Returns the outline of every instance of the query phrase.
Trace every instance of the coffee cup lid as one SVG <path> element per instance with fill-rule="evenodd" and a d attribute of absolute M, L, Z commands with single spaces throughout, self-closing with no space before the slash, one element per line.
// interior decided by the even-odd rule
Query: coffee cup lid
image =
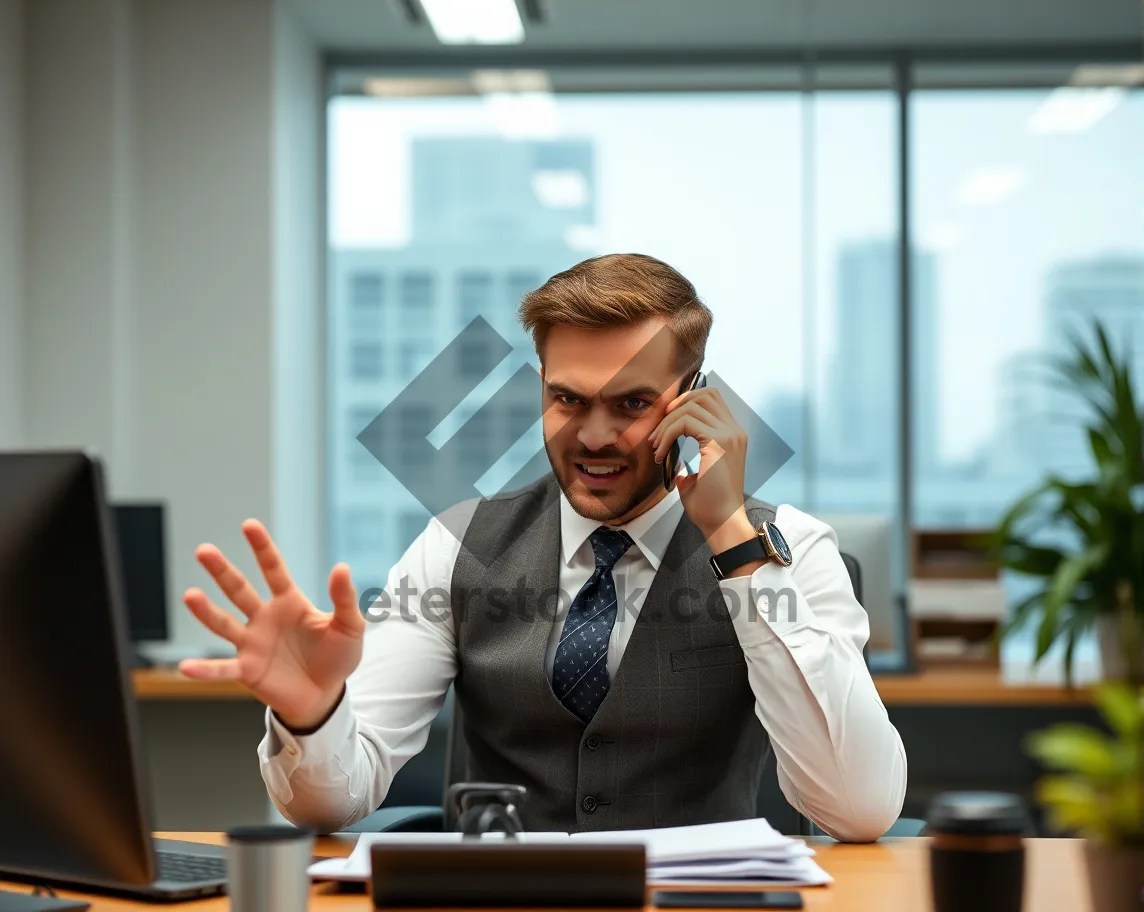
<path fill-rule="evenodd" d="M 927 818 L 927 829 L 933 832 L 990 835 L 1019 834 L 1026 832 L 1029 826 L 1029 818 L 1023 802 L 1018 795 L 999 792 L 948 792 L 939 795 L 932 801 Z"/>

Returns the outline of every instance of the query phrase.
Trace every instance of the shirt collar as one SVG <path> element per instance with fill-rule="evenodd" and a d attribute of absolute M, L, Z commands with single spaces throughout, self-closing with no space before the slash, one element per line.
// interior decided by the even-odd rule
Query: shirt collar
<path fill-rule="evenodd" d="M 668 544 L 684 512 L 677 487 L 670 492 L 652 507 L 622 526 L 611 526 L 608 528 L 621 529 L 628 533 L 655 570 L 658 570 Z M 566 565 L 570 565 L 576 552 L 602 523 L 580 515 L 572 506 L 562 490 L 560 496 L 560 512 L 562 556 Z"/>

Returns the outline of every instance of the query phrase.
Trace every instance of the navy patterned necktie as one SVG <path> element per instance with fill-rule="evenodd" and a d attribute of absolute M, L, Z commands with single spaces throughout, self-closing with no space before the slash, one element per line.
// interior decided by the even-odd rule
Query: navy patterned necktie
<path fill-rule="evenodd" d="M 600 526 L 588 536 L 595 554 L 595 569 L 573 601 L 563 627 L 552 670 L 552 689 L 559 700 L 572 712 L 586 722 L 591 720 L 607 693 L 610 685 L 607 667 L 608 644 L 617 614 L 617 597 L 612 571 L 615 564 L 633 542 L 626 532 Z"/>

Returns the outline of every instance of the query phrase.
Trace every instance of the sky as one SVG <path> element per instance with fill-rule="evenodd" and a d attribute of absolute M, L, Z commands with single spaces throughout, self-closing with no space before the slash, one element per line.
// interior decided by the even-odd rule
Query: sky
<path fill-rule="evenodd" d="M 334 246 L 401 247 L 409 240 L 409 146 L 415 136 L 517 135 L 522 123 L 546 136 L 590 138 L 596 150 L 596 226 L 585 254 L 638 250 L 664 259 L 688 276 L 716 315 L 707 360 L 743 397 L 763 401 L 775 390 L 804 391 L 824 382 L 836 343 L 835 261 L 839 247 L 849 241 L 895 236 L 897 229 L 896 99 L 888 92 L 820 93 L 809 101 L 794 93 L 548 96 L 530 101 L 523 120 L 495 100 L 478 96 L 410 99 L 337 98 L 330 109 L 330 243 Z M 940 447 L 945 459 L 967 458 L 995 433 L 998 370 L 1012 353 L 1041 346 L 1045 274 L 1057 262 L 1114 252 L 1144 254 L 1144 92 L 1124 97 L 1079 132 L 1043 132 L 1048 90 L 917 92 L 911 106 L 913 220 L 916 243 L 938 255 Z M 892 330 L 887 326 L 886 357 L 896 357 Z"/>

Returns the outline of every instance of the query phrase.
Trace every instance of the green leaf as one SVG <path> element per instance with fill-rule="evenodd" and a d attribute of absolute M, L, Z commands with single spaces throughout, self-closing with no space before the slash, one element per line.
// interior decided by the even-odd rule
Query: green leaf
<path fill-rule="evenodd" d="M 1055 574 L 1061 563 L 1065 558 L 1065 554 L 1057 548 L 1027 544 L 1015 541 L 1011 541 L 1000 549 L 999 560 L 1004 567 L 1015 572 L 1033 576 L 1047 577 Z"/>
<path fill-rule="evenodd" d="M 1092 779 L 1109 779 L 1117 773 L 1117 766 L 1110 739 L 1096 729 L 1076 723 L 1061 723 L 1043 731 L 1032 733 L 1027 740 L 1027 748 L 1030 754 L 1050 768 L 1073 772 Z"/>
<path fill-rule="evenodd" d="M 1045 594 L 1043 619 L 1038 632 L 1035 661 L 1040 661 L 1049 650 L 1058 632 L 1059 617 L 1064 606 L 1075 598 L 1077 587 L 1091 570 L 1106 560 L 1109 549 L 1107 544 L 1103 543 L 1090 547 L 1078 554 L 1072 555 L 1065 559 L 1058 568 Z"/>
<path fill-rule="evenodd" d="M 1063 666 L 1065 681 L 1068 688 L 1072 687 L 1073 679 L 1074 653 L 1077 640 L 1077 633 L 1076 624 L 1070 624 L 1066 634 L 1066 644 L 1063 659 Z"/>
<path fill-rule="evenodd" d="M 1003 624 L 999 628 L 993 639 L 995 643 L 1001 640 L 1010 633 L 1020 629 L 1032 615 L 1033 611 L 1040 603 L 1043 597 L 1043 592 L 1036 592 L 1011 608 L 1011 617 Z"/>
<path fill-rule="evenodd" d="M 1049 822 L 1052 829 L 1058 831 L 1082 831 L 1086 833 L 1105 832 L 1107 825 L 1100 812 L 1100 803 L 1095 788 L 1089 783 L 1075 776 L 1044 776 L 1036 783 L 1035 794 L 1037 801 L 1049 811 Z"/>
<path fill-rule="evenodd" d="M 1102 715 L 1116 733 L 1126 738 L 1141 736 L 1141 731 L 1144 727 L 1144 690 L 1137 692 L 1127 683 L 1105 683 L 1094 690 L 1093 699 Z"/>
<path fill-rule="evenodd" d="M 1098 466 L 1105 471 L 1115 467 L 1116 458 L 1107 439 L 1098 428 L 1089 427 L 1088 431 L 1090 446 Z"/>

